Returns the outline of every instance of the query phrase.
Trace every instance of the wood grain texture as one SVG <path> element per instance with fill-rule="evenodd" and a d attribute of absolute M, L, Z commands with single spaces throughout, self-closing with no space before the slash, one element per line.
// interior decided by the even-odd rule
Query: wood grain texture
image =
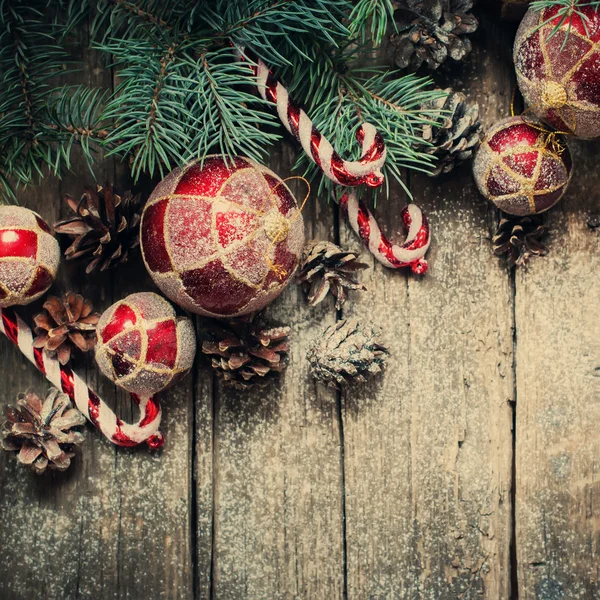
<path fill-rule="evenodd" d="M 429 598 L 437 600 L 463 598 L 506 598 L 510 596 L 511 481 L 513 376 L 512 293 L 509 275 L 490 252 L 489 237 L 495 226 L 495 211 L 478 197 L 469 171 L 465 168 L 445 180 L 411 179 L 410 190 L 431 221 L 434 240 L 428 256 L 430 270 L 422 279 L 376 266 L 362 277 L 369 290 L 357 296 L 343 314 L 380 327 L 391 351 L 388 369 L 380 381 L 347 390 L 343 398 L 343 409 L 348 571 L 348 598 Z M 484 121 L 491 124 L 508 105 L 509 71 L 497 53 L 482 40 L 483 47 L 476 51 L 467 66 L 463 84 L 471 98 L 479 100 Z M 406 200 L 396 187 L 390 198 L 378 201 L 389 233 L 400 229 L 399 210 Z M 356 240 L 344 226 L 342 242 L 356 246 Z"/>
<path fill-rule="evenodd" d="M 319 389 L 310 378 L 305 357 L 309 342 L 328 324 L 335 320 L 335 312 L 329 302 L 315 310 L 308 308 L 299 288 L 292 283 L 265 313 L 270 323 L 291 325 L 290 365 L 282 380 L 264 389 L 243 393 L 224 388 L 220 382 L 214 387 L 214 510 L 212 592 L 214 598 L 247 598 L 260 599 L 288 598 L 335 599 L 343 596 L 342 492 L 339 433 L 335 394 Z M 333 233 L 333 212 L 325 203 L 318 203 L 314 196 L 304 210 L 307 238 L 314 236 L 330 240 Z M 273 153 L 270 167 L 281 176 L 286 177 L 293 162 L 291 146 L 284 146 L 282 152 Z M 299 200 L 305 195 L 305 185 L 301 183 L 292 186 Z M 208 438 L 212 433 L 208 430 L 199 434 Z"/>
<path fill-rule="evenodd" d="M 144 448 L 126 450 L 115 447 L 90 426 L 86 427 L 87 438 L 68 472 L 36 477 L 17 465 L 15 459 L 7 453 L 0 452 L 0 596 L 3 600 L 143 598 L 185 598 L 191 596 L 192 584 L 190 503 L 192 423 L 192 379 L 188 378 L 162 396 L 164 409 L 163 426 L 167 440 L 162 451 L 153 453 Z M 112 273 L 85 275 L 84 266 L 63 262 L 51 293 L 60 294 L 70 289 L 89 297 L 100 312 L 132 291 L 155 290 L 145 272 L 141 259 L 138 255 L 131 263 Z M 43 185 L 20 196 L 21 204 L 38 212 L 51 224 L 69 212 L 61 197 L 67 192 L 76 196 L 91 179 L 82 158 L 76 158 L 72 172 L 61 181 L 48 176 Z M 7 339 L 1 338 L 0 345 L 3 366 L 2 403 L 14 400 L 18 392 L 33 387 L 40 394 L 50 387 L 47 382 Z M 135 412 L 128 393 L 116 392 L 114 385 L 100 375 L 91 355 L 75 363 L 76 369 L 111 407 L 125 420 L 130 420 Z M 84 51 L 85 71 L 77 75 L 77 81 L 92 85 L 110 85 L 112 74 L 99 63 L 95 54 Z M 96 171 L 99 181 L 112 181 L 120 167 L 108 160 L 99 163 Z M 41 309 L 41 301 L 20 310 L 20 314 L 30 316 Z M 82 29 L 77 47 L 83 49 L 89 44 Z"/>
<path fill-rule="evenodd" d="M 575 168 L 572 182 L 565 198 L 546 218 L 551 229 L 549 255 L 518 274 L 516 282 L 516 315 L 517 331 L 516 516 L 520 599 L 555 600 L 559 598 L 593 599 L 600 597 L 600 436 L 598 430 L 600 419 L 600 321 L 598 313 L 600 298 L 600 233 L 586 226 L 590 215 L 600 213 L 597 164 L 600 148 L 598 143 L 572 142 Z"/>

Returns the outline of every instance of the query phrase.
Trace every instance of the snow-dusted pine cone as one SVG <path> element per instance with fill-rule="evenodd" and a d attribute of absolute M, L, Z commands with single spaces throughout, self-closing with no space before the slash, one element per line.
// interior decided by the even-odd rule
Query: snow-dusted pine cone
<path fill-rule="evenodd" d="M 68 468 L 74 455 L 74 447 L 82 442 L 84 438 L 82 433 L 73 429 L 84 424 L 87 420 L 77 408 L 72 407 L 69 396 L 52 387 L 43 402 L 32 390 L 18 396 L 16 405 L 6 407 L 6 420 L 3 424 L 0 444 L 4 450 L 17 453 L 17 460 L 22 464 L 29 467 L 38 474 L 43 473 L 48 468 L 64 471 Z"/>
<path fill-rule="evenodd" d="M 207 323 L 202 329 L 202 352 L 210 356 L 212 367 L 216 373 L 228 385 L 241 390 L 246 390 L 257 384 L 262 387 L 286 369 L 285 357 L 289 351 L 288 337 L 290 332 L 290 327 L 261 328 L 258 323 L 239 319 L 231 322 Z"/>
<path fill-rule="evenodd" d="M 425 125 L 421 132 L 424 141 L 432 146 L 423 145 L 421 150 L 437 158 L 435 169 L 430 175 L 435 176 L 452 171 L 454 167 L 462 162 L 470 159 L 479 145 L 482 135 L 482 126 L 479 116 L 479 108 L 477 103 L 469 102 L 463 93 L 448 88 L 444 91 L 448 94 L 429 103 L 423 107 L 433 117 L 438 116 L 438 125 Z"/>
<path fill-rule="evenodd" d="M 364 381 L 369 377 L 380 372 L 383 368 L 389 352 L 377 339 L 378 333 L 369 325 L 363 325 L 356 319 L 340 320 L 326 329 L 323 333 L 315 339 L 307 354 L 307 358 L 310 364 L 312 374 L 318 379 L 334 387 L 338 384 L 343 385 L 355 381 Z"/>
<path fill-rule="evenodd" d="M 304 288 L 310 305 L 314 306 L 322 302 L 330 291 L 336 299 L 336 309 L 340 309 L 347 299 L 347 290 L 366 290 L 365 286 L 359 283 L 354 276 L 357 271 L 369 267 L 366 263 L 358 262 L 358 253 L 344 250 L 340 247 L 330 242 L 313 240 L 305 246 L 301 260 L 297 280 Z"/>
<path fill-rule="evenodd" d="M 544 256 L 548 253 L 548 249 L 541 241 L 547 232 L 547 228 L 541 223 L 541 217 L 526 216 L 519 218 L 502 218 L 492 241 L 495 255 L 499 256 L 506 255 L 508 267 L 521 266 L 527 263 L 531 256 Z"/>
<path fill-rule="evenodd" d="M 425 63 L 429 69 L 436 69 L 449 58 L 459 62 L 471 51 L 472 45 L 467 35 L 476 31 L 478 24 L 476 17 L 469 13 L 473 4 L 472 0 L 397 0 L 393 3 L 396 8 L 394 15 L 397 31 L 389 38 L 395 63 L 400 68 L 416 71 Z"/>
<path fill-rule="evenodd" d="M 121 196 L 115 193 L 111 185 L 108 184 L 95 190 L 87 186 L 78 201 L 66 194 L 65 200 L 75 214 L 54 224 L 56 233 L 69 235 L 74 240 L 65 253 L 67 260 L 80 259 L 89 260 L 85 272 L 90 273 L 98 268 L 102 271 L 126 262 L 131 251 L 139 246 L 139 227 L 141 219 L 142 202 L 140 194 L 133 196 L 129 190 Z"/>

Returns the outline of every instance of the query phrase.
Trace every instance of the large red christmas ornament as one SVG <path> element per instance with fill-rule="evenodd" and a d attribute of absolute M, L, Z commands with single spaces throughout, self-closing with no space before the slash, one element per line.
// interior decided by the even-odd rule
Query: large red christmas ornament
<path fill-rule="evenodd" d="M 282 180 L 270 170 L 245 158 L 224 159 L 220 156 L 209 156 L 202 163 L 194 163 L 173 171 L 159 184 L 150 197 L 143 213 L 141 227 L 141 249 L 146 267 L 157 285 L 169 298 L 187 310 L 208 316 L 227 317 L 242 315 L 261 309 L 280 294 L 295 271 L 304 243 L 304 225 L 296 199 Z"/>
<path fill-rule="evenodd" d="M 118 385 L 129 391 L 142 396 L 152 396 L 177 381 L 192 368 L 196 346 L 194 328 L 188 317 L 177 317 L 173 308 L 166 300 L 153 293 L 144 292 L 133 294 L 114 304 L 102 314 L 97 326 L 98 342 L 96 348 L 96 360 L 102 372 Z"/>
<path fill-rule="evenodd" d="M 564 7 L 557 5 L 538 11 L 530 9 L 522 20 L 516 36 L 514 48 L 514 59 L 519 87 L 531 111 L 558 130 L 572 133 L 578 137 L 589 139 L 600 136 L 600 35 L 600 13 L 598 9 L 583 5 L 570 15 L 562 15 Z"/>
<path fill-rule="evenodd" d="M 14 206 L 0 206 L 0 307 L 28 304 L 41 296 L 51 286 L 60 262 L 60 249 L 48 226 L 38 214 L 26 208 Z"/>
<path fill-rule="evenodd" d="M 550 131 L 541 123 L 533 119 L 516 116 L 501 120 L 487 132 L 474 159 L 473 166 L 474 178 L 481 193 L 503 211 L 516 215 L 528 215 L 542 212 L 550 208 L 559 201 L 566 189 L 572 173 L 571 155 L 563 137 Z"/>

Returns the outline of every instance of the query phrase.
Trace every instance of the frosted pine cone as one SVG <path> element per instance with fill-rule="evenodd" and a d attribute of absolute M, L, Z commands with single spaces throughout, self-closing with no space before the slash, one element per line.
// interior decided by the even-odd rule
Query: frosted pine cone
<path fill-rule="evenodd" d="M 363 326 L 355 319 L 340 321 L 326 329 L 314 342 L 307 354 L 307 358 L 311 366 L 311 371 L 316 378 L 334 387 L 338 384 L 343 385 L 355 381 L 364 381 L 369 377 L 382 371 L 389 353 L 387 349 L 377 341 L 377 333 L 370 325 Z"/>
<path fill-rule="evenodd" d="M 346 251 L 331 242 L 313 240 L 305 247 L 302 256 L 297 281 L 302 284 L 305 291 L 308 295 L 308 302 L 312 307 L 323 301 L 330 291 L 336 299 L 336 309 L 340 309 L 347 299 L 347 290 L 366 290 L 365 286 L 359 283 L 353 276 L 356 271 L 367 268 L 367 264 L 358 261 L 358 254 L 350 251 Z"/>
<path fill-rule="evenodd" d="M 473 0 L 399 0 L 394 3 L 396 9 L 394 16 L 398 33 L 391 35 L 390 40 L 395 64 L 400 68 L 416 71 L 425 63 L 429 69 L 436 69 L 449 58 L 459 62 L 471 51 L 472 45 L 466 34 L 474 33 L 478 26 L 478 19 L 468 12 L 472 8 Z"/>
<path fill-rule="evenodd" d="M 6 420 L 3 425 L 0 444 L 4 450 L 16 452 L 18 461 L 40 475 L 48 468 L 64 471 L 68 468 L 74 455 L 73 448 L 84 440 L 83 433 L 72 429 L 84 424 L 86 420 L 82 413 L 72 406 L 69 396 L 52 387 L 43 402 L 32 390 L 18 396 L 16 406 L 6 406 Z"/>
<path fill-rule="evenodd" d="M 469 102 L 464 94 L 448 88 L 444 90 L 448 95 L 437 99 L 423 107 L 431 117 L 439 117 L 438 125 L 425 125 L 421 132 L 424 141 L 432 145 L 430 146 L 424 144 L 421 150 L 438 158 L 435 169 L 430 175 L 435 176 L 452 171 L 455 166 L 470 159 L 479 145 L 482 135 L 482 125 L 479 119 L 479 108 L 477 104 Z"/>

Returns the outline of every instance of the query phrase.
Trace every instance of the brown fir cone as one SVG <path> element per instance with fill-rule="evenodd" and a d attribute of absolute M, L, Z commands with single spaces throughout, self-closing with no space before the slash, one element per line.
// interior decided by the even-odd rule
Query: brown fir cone
<path fill-rule="evenodd" d="M 344 385 L 356 381 L 364 381 L 369 377 L 382 371 L 389 351 L 377 341 L 378 334 L 370 325 L 362 325 L 357 319 L 341 320 L 326 329 L 313 343 L 307 354 L 307 358 L 310 364 L 312 374 L 321 381 L 331 386 Z"/>
<path fill-rule="evenodd" d="M 419 149 L 437 158 L 436 166 L 430 176 L 435 176 L 452 171 L 455 166 L 471 158 L 474 152 L 478 148 L 482 134 L 482 124 L 479 118 L 479 109 L 478 104 L 469 102 L 464 94 L 460 92 L 454 92 L 450 87 L 445 90 L 447 95 L 424 105 L 423 109 L 428 111 L 428 116 L 437 117 L 438 123 L 434 125 L 426 124 L 421 131 L 424 144 L 420 145 Z"/>
<path fill-rule="evenodd" d="M 210 356 L 212 367 L 220 378 L 228 385 L 241 390 L 247 390 L 257 384 L 262 387 L 286 369 L 285 357 L 289 351 L 288 337 L 290 332 L 290 327 L 262 328 L 255 320 L 251 322 L 243 319 L 226 322 L 208 322 L 203 329 L 202 352 Z"/>
<path fill-rule="evenodd" d="M 548 253 L 548 249 L 541 241 L 547 232 L 547 228 L 541 223 L 541 217 L 526 216 L 519 218 L 502 218 L 492 241 L 495 255 L 499 256 L 506 255 L 508 267 L 521 266 L 527 263 L 532 256 L 544 256 Z"/>
<path fill-rule="evenodd" d="M 336 299 L 335 307 L 339 310 L 347 300 L 347 290 L 366 290 L 365 286 L 359 283 L 353 276 L 356 271 L 367 268 L 367 264 L 359 262 L 357 253 L 344 250 L 331 242 L 313 240 L 305 246 L 296 279 L 304 288 L 310 306 L 314 306 L 323 301 L 330 291 Z"/>
<path fill-rule="evenodd" d="M 4 450 L 17 453 L 17 461 L 41 475 L 47 468 L 63 471 L 69 467 L 74 453 L 74 447 L 82 442 L 84 438 L 82 432 L 72 429 L 84 424 L 86 420 L 82 413 L 76 408 L 72 407 L 69 396 L 52 387 L 43 401 L 31 390 L 17 396 L 17 404 L 6 406 L 6 420 L 3 424 L 0 444 Z"/>
<path fill-rule="evenodd" d="M 96 326 L 101 315 L 93 310 L 92 302 L 70 291 L 63 296 L 62 300 L 54 296 L 49 296 L 43 305 L 44 311 L 34 317 L 36 337 L 33 342 L 34 348 L 43 348 L 50 354 L 57 357 L 60 363 L 64 365 L 68 363 L 71 357 L 72 350 L 76 348 L 83 352 L 87 352 L 96 346 Z"/>
<path fill-rule="evenodd" d="M 67 260 L 80 259 L 90 260 L 85 270 L 89 274 L 97 268 L 103 271 L 127 261 L 130 251 L 139 246 L 139 229 L 142 208 L 141 195 L 133 196 L 129 190 L 121 196 L 115 194 L 111 185 L 108 184 L 95 190 L 87 186 L 78 201 L 66 194 L 65 199 L 75 215 L 54 224 L 54 228 L 57 233 L 69 235 L 74 240 L 65 253 Z"/>
<path fill-rule="evenodd" d="M 459 62 L 471 51 L 472 46 L 467 34 L 475 32 L 478 26 L 478 19 L 469 12 L 473 5 L 473 0 L 396 0 L 394 4 L 395 10 L 394 16 L 397 32 L 390 37 L 390 44 L 395 64 L 400 68 L 416 71 L 425 63 L 429 69 L 436 69 L 449 58 Z"/>

